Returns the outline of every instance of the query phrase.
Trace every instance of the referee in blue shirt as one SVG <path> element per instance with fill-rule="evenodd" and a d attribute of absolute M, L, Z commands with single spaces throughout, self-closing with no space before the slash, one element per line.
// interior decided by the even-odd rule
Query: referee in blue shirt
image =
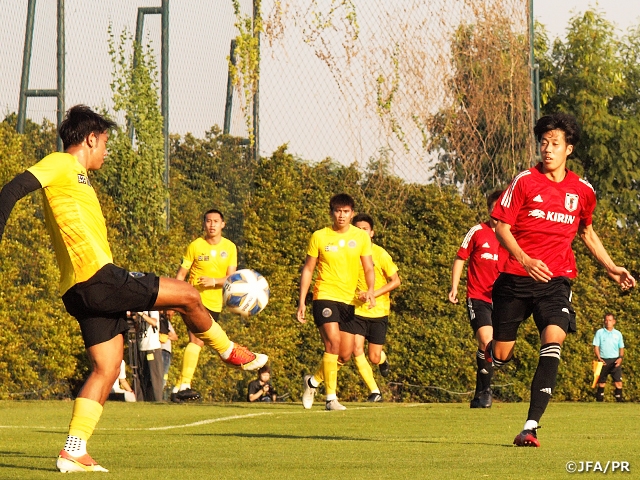
<path fill-rule="evenodd" d="M 595 351 L 595 355 L 599 361 L 604 363 L 598 381 L 598 387 L 596 395 L 596 400 L 601 403 L 604 399 L 604 392 L 607 376 L 611 375 L 614 381 L 615 387 L 614 396 L 617 402 L 622 402 L 622 377 L 621 364 L 623 360 L 624 352 L 624 344 L 622 334 L 614 328 L 616 320 L 613 314 L 607 313 L 604 319 L 604 328 L 599 329 L 594 336 L 593 343 Z"/>

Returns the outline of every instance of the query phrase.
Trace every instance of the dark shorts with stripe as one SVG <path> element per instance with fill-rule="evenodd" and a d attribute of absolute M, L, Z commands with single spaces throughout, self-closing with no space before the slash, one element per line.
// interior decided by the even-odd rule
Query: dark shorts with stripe
<path fill-rule="evenodd" d="M 601 371 L 598 381 L 598 383 L 606 383 L 607 376 L 610 374 L 614 382 L 622 382 L 622 371 L 621 366 L 616 367 L 615 362 L 617 361 L 617 357 L 615 358 L 603 358 L 604 364 Z"/>
<path fill-rule="evenodd" d="M 467 300 L 467 310 L 471 326 L 475 335 L 479 328 L 485 326 L 492 326 L 492 304 L 479 299 L 469 298 Z"/>
<path fill-rule="evenodd" d="M 77 284 L 72 287 L 62 296 L 62 300 L 68 313 L 77 319 L 79 323 L 84 342 L 86 348 L 105 342 L 127 331 L 129 327 L 126 318 L 127 311 L 137 311 L 152 310 L 157 298 L 159 287 L 159 277 L 152 273 L 131 272 L 111 264 L 106 264 L 88 280 Z"/>
<path fill-rule="evenodd" d="M 492 322 L 494 331 L 493 338 L 498 341 L 516 341 L 518 326 L 532 314 L 539 332 L 543 331 L 548 325 L 557 325 L 567 333 L 572 333 L 576 332 L 575 312 L 571 303 L 572 292 L 570 282 L 567 277 L 557 277 L 552 279 L 547 283 L 536 282 L 533 278 L 509 274 L 501 273 L 494 284 L 492 296 L 493 303 Z"/>
<path fill-rule="evenodd" d="M 361 335 L 370 343 L 380 345 L 384 345 L 386 340 L 386 334 L 388 326 L 388 316 L 373 318 L 365 317 L 354 315 L 353 320 L 340 324 L 340 330 L 355 335 Z"/>
<path fill-rule="evenodd" d="M 354 305 L 349 305 L 341 302 L 329 300 L 314 300 L 312 306 L 314 322 L 317 327 L 327 323 L 342 323 L 351 321 L 354 316 L 355 309 Z"/>

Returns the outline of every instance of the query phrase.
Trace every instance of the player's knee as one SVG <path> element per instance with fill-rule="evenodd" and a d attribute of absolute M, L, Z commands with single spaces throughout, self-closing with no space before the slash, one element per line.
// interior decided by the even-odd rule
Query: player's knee
<path fill-rule="evenodd" d="M 374 365 L 378 365 L 380 363 L 381 357 L 381 356 L 379 352 L 369 352 L 369 356 L 368 354 L 369 359 Z"/>

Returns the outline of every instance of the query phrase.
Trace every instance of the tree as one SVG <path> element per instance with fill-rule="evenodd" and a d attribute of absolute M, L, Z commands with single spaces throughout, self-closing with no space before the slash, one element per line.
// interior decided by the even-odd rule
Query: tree
<path fill-rule="evenodd" d="M 471 203 L 477 211 L 484 211 L 485 205 L 484 195 L 497 187 L 505 185 L 521 170 L 530 166 L 532 152 L 530 87 L 526 35 L 513 32 L 510 18 L 506 18 L 497 11 L 493 15 L 478 19 L 477 23 L 460 25 L 451 41 L 451 74 L 447 87 L 449 95 L 447 106 L 428 119 L 427 126 L 432 135 L 428 150 L 438 154 L 439 160 L 436 169 L 436 178 L 441 183 L 455 185 L 461 189 L 464 200 Z"/>
<path fill-rule="evenodd" d="M 565 43 L 557 39 L 550 54 L 542 42 L 538 43 L 538 55 L 541 60 L 542 110 L 544 115 L 558 111 L 574 114 L 582 127 L 582 138 L 576 147 L 570 167 L 586 178 L 595 188 L 602 206 L 612 210 L 621 221 L 635 223 L 640 219 L 640 211 L 638 207 L 640 171 L 640 125 L 637 114 L 640 103 L 640 71 L 638 67 L 638 47 L 640 43 L 640 34 L 637 28 L 621 41 L 616 38 L 613 25 L 604 18 L 603 14 L 595 10 L 588 10 L 583 14 L 573 17 L 570 22 Z"/>

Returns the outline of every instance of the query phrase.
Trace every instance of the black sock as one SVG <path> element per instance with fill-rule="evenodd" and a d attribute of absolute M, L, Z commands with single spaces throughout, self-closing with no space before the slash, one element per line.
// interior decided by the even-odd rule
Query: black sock
<path fill-rule="evenodd" d="M 622 388 L 616 388 L 614 391 L 614 396 L 617 402 L 621 402 L 622 400 Z"/>
<path fill-rule="evenodd" d="M 604 400 L 604 387 L 602 387 L 598 386 L 596 394 L 596 401 L 601 402 Z"/>
<path fill-rule="evenodd" d="M 492 363 L 488 362 L 485 358 L 484 352 L 478 349 L 476 353 L 477 369 L 476 396 L 481 392 L 489 388 L 490 388 L 494 368 Z"/>
<path fill-rule="evenodd" d="M 556 384 L 557 375 L 560 358 L 561 348 L 560 344 L 556 343 L 549 343 L 541 346 L 539 362 L 531 385 L 531 396 L 528 420 L 535 420 L 537 423 L 546 409 Z"/>

